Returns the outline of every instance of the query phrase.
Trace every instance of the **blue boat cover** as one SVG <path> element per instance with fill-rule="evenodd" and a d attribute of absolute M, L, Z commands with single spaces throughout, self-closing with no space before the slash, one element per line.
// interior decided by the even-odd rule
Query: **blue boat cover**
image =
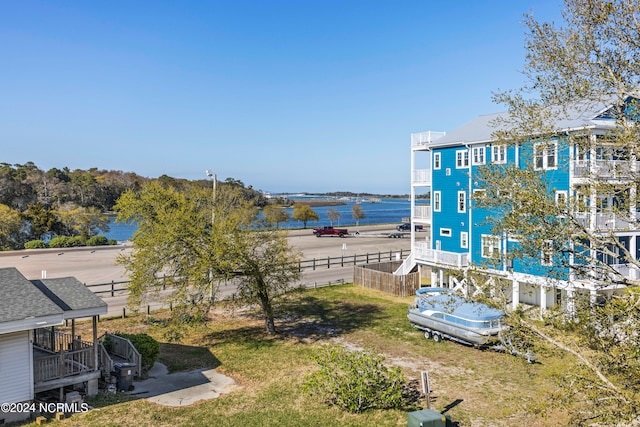
<path fill-rule="evenodd" d="M 489 307 L 485 304 L 468 300 L 452 293 L 450 289 L 442 288 L 421 288 L 416 291 L 416 294 L 419 298 L 418 303 L 420 310 L 431 310 L 450 314 L 467 320 L 478 321 L 488 321 L 502 318 L 505 315 L 503 311 Z"/>

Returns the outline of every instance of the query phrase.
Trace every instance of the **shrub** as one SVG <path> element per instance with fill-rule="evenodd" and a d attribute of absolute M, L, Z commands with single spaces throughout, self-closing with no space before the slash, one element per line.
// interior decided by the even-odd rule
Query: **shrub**
<path fill-rule="evenodd" d="M 142 369 L 146 371 L 151 368 L 159 356 L 160 348 L 159 344 L 155 339 L 148 335 L 143 333 L 137 334 L 130 334 L 117 332 L 113 334 L 129 339 L 138 352 L 141 354 L 141 359 Z"/>
<path fill-rule="evenodd" d="M 68 246 L 71 247 L 76 247 L 85 246 L 85 244 L 86 240 L 81 236 L 74 236 L 69 238 L 68 242 Z"/>
<path fill-rule="evenodd" d="M 31 240 L 33 241 L 29 241 L 24 244 L 25 249 L 40 249 L 47 248 L 47 244 L 42 240 Z"/>
<path fill-rule="evenodd" d="M 335 348 L 325 347 L 312 356 L 314 360 L 319 366 L 320 370 L 308 376 L 305 382 L 305 390 L 322 398 L 329 404 L 352 413 L 359 413 L 369 409 L 404 409 L 415 405 L 415 393 L 408 392 L 407 382 L 401 372 L 400 367 L 390 368 L 383 365 L 384 358 L 368 352 L 350 352 L 341 347 Z"/>
<path fill-rule="evenodd" d="M 49 247 L 54 248 L 63 248 L 70 247 L 70 241 L 69 243 L 70 237 L 68 236 L 56 236 L 51 239 L 49 243 Z"/>
<path fill-rule="evenodd" d="M 107 245 L 108 243 L 108 239 L 104 236 L 101 235 L 97 236 L 93 236 L 88 239 L 86 243 L 87 246 L 98 246 Z"/>
<path fill-rule="evenodd" d="M 119 242 L 115 239 L 109 239 L 108 244 L 111 245 L 117 245 L 118 243 Z"/>

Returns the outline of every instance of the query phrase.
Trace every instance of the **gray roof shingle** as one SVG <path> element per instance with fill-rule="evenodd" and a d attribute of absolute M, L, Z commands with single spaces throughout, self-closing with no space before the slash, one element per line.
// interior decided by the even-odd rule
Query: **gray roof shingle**
<path fill-rule="evenodd" d="M 97 309 L 104 308 L 106 313 L 107 304 L 100 298 L 91 291 L 82 283 L 73 277 L 66 277 L 64 278 L 53 278 L 49 279 L 33 280 L 34 285 L 61 308 L 65 311 L 76 310 L 74 311 Z"/>
<path fill-rule="evenodd" d="M 28 280 L 15 268 L 11 267 L 7 268 L 0 268 L 0 323 L 17 321 L 30 318 L 62 314 L 63 310 L 56 304 L 39 290 L 33 283 Z"/>

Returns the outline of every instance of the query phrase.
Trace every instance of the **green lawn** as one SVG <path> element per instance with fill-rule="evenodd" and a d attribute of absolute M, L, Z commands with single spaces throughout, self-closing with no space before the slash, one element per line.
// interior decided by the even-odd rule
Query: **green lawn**
<path fill-rule="evenodd" d="M 167 343 L 168 328 L 160 322 L 147 322 L 146 314 L 135 318 L 106 320 L 99 323 L 101 330 L 147 333 L 161 342 L 160 360 L 173 371 L 207 367 L 212 367 L 235 380 L 241 388 L 219 398 L 178 409 L 159 406 L 143 400 L 127 400 L 121 396 L 110 396 L 97 400 L 98 409 L 55 423 L 61 426 L 334 426 L 405 426 L 407 421 L 406 411 L 372 411 L 357 415 L 344 413 L 301 391 L 305 375 L 315 368 L 309 356 L 319 345 L 343 345 L 353 349 L 368 349 L 384 356 L 389 365 L 400 366 L 408 379 L 418 379 L 420 370 L 428 370 L 433 393 L 432 408 L 446 412 L 459 426 L 537 426 L 564 425 L 564 414 L 550 404 L 549 397 L 556 386 L 555 377 L 563 372 L 563 366 L 576 363 L 565 354 L 541 345 L 533 350 L 540 355 L 540 363 L 529 365 L 524 359 L 490 351 L 482 351 L 451 342 L 426 341 L 421 332 L 411 328 L 406 318 L 406 308 L 413 299 L 402 299 L 348 285 L 294 292 L 279 306 L 277 326 L 282 333 L 274 337 L 266 335 L 258 311 L 219 307 L 206 325 L 185 326 L 181 330 L 182 338 L 177 342 Z M 154 317 L 159 320 L 168 313 L 155 313 Z"/>

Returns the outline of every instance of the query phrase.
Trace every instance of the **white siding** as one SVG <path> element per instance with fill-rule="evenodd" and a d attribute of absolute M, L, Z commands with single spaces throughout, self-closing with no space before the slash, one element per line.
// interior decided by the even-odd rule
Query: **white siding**
<path fill-rule="evenodd" d="M 30 342 L 29 330 L 0 335 L 0 402 L 21 402 L 33 399 L 32 352 Z"/>

